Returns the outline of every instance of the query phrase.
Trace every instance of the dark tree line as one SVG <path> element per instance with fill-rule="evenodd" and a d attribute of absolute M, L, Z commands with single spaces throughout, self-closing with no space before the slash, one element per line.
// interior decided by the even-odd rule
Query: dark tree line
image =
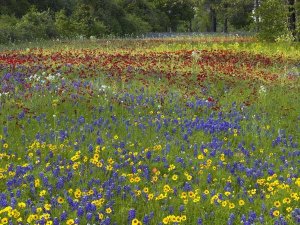
<path fill-rule="evenodd" d="M 128 34 L 141 34 L 151 32 L 185 32 L 189 31 L 202 32 L 213 32 L 252 31 L 265 32 L 263 38 L 267 32 L 273 32 L 264 28 L 271 27 L 276 27 L 290 33 L 296 38 L 299 36 L 299 0 L 42 0 L 0 0 L 0 42 L 39 38 L 65 37 L 84 36 L 102 36 L 110 34 L 120 36 Z M 272 11 L 275 6 L 285 10 L 278 10 Z M 278 30 L 275 35 L 282 35 Z M 268 16 L 264 15 L 267 11 Z"/>

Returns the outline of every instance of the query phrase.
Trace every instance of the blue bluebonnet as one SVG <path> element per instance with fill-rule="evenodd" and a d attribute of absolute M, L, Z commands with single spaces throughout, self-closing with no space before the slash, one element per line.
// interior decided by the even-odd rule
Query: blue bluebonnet
<path fill-rule="evenodd" d="M 135 217 L 136 219 L 136 210 L 134 209 L 130 209 L 128 212 L 128 221 L 131 222 Z"/>

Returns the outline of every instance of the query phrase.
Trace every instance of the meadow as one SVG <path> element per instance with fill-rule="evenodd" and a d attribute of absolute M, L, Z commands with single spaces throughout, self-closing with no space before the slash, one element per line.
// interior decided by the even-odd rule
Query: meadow
<path fill-rule="evenodd" d="M 204 36 L 155 39 L 115 39 L 68 41 L 54 41 L 20 44 L 13 46 L 0 46 L 0 224 L 38 224 L 42 225 L 103 224 L 128 225 L 151 224 L 204 224 L 228 225 L 239 224 L 300 224 L 300 148 L 300 44 L 262 43 L 251 37 L 227 36 Z"/>

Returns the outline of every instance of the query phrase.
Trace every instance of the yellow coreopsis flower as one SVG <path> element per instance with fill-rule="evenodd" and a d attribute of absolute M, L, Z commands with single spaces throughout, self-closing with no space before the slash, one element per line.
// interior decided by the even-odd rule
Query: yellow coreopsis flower
<path fill-rule="evenodd" d="M 75 223 L 73 219 L 68 219 L 70 220 L 67 220 L 66 224 L 69 225 L 73 225 Z"/>

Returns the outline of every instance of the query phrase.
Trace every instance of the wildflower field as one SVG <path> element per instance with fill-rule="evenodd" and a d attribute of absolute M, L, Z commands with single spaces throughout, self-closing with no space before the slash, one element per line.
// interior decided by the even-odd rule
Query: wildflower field
<path fill-rule="evenodd" d="M 55 224 L 114 224 L 118 225 L 159 224 L 220 224 L 300 224 L 300 216 L 300 49 L 299 44 L 274 44 L 260 43 L 250 37 L 182 37 L 176 38 L 131 40 L 127 39 L 54 42 L 1 47 L 0 58 L 0 224 Z"/>

